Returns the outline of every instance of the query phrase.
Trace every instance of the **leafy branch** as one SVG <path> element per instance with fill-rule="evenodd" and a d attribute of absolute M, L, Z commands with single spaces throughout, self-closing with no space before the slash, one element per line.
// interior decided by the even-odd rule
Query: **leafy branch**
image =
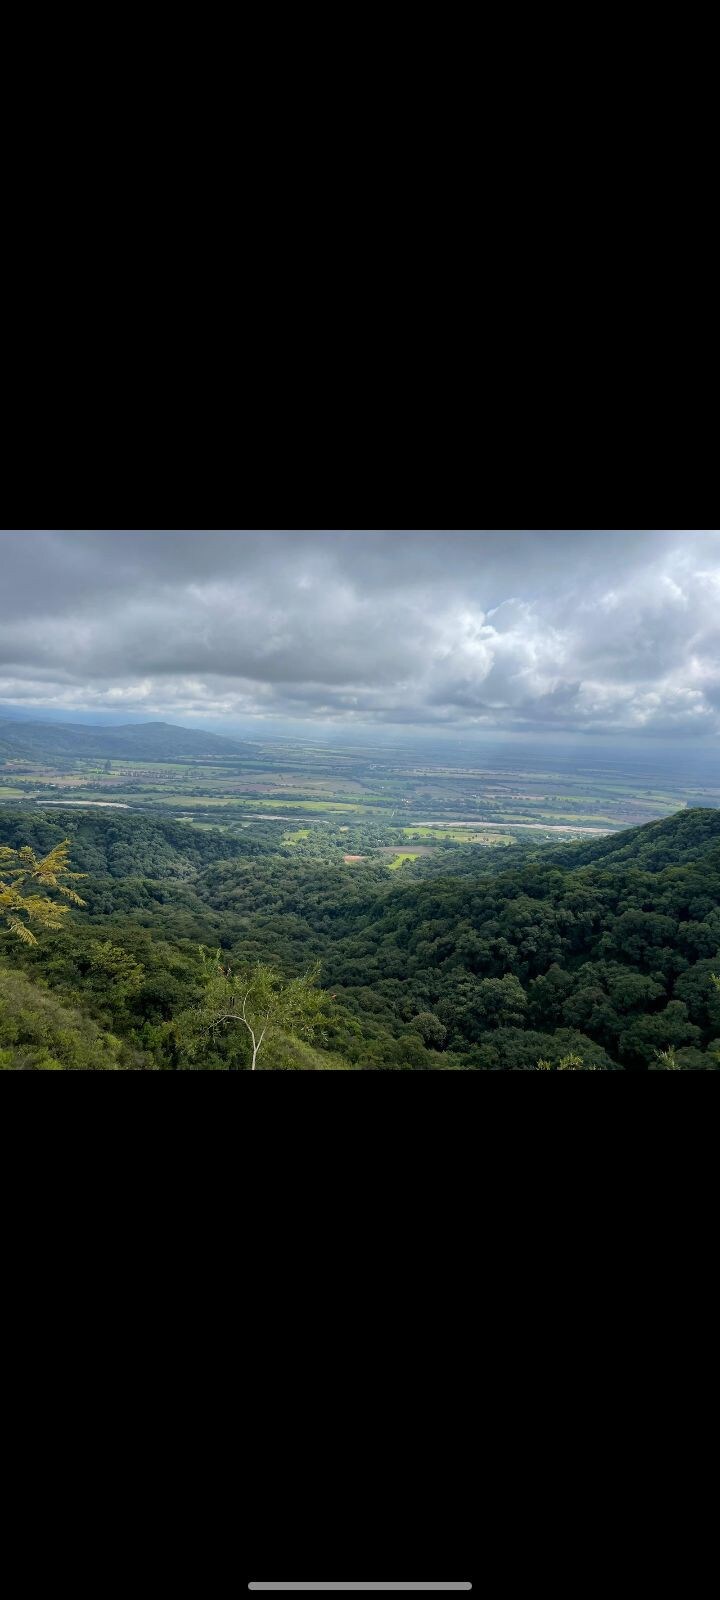
<path fill-rule="evenodd" d="M 69 907 L 36 890 L 52 890 L 74 905 L 82 907 L 85 903 L 71 884 L 87 875 L 70 871 L 68 863 L 70 844 L 66 838 L 44 857 L 39 859 L 28 845 L 16 850 L 0 845 L 0 914 L 12 933 L 28 946 L 38 943 L 30 923 L 50 929 L 60 929 Z"/>
<path fill-rule="evenodd" d="M 245 1031 L 251 1048 L 250 1070 L 255 1070 L 261 1050 L 273 1032 L 283 1031 L 299 1038 L 311 1039 L 324 1017 L 325 997 L 317 987 L 320 970 L 319 962 L 301 977 L 287 981 L 271 966 L 259 962 L 235 972 L 223 964 L 222 953 L 219 949 L 213 958 L 201 951 L 207 986 L 202 1003 L 195 1013 L 195 1020 L 201 1031 L 208 1030 L 214 1037 L 218 1032 L 236 1029 Z"/>

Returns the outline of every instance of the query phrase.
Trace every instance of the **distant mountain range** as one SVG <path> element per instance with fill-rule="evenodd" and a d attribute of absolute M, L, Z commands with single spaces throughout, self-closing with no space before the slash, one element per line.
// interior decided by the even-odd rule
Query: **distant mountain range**
<path fill-rule="evenodd" d="M 0 760 L 21 760 L 40 761 L 49 757 L 160 760 L 168 761 L 239 756 L 248 748 L 244 743 L 207 732 L 190 730 L 162 722 L 102 727 L 61 723 L 22 722 L 0 718 Z"/>

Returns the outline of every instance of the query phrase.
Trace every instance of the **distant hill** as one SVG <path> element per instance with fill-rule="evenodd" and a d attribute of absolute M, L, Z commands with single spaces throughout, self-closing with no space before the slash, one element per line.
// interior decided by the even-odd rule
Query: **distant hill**
<path fill-rule="evenodd" d="M 163 722 L 114 726 L 97 726 L 28 722 L 0 718 L 0 759 L 41 761 L 46 758 L 104 758 L 170 761 L 238 756 L 247 748 L 243 743 L 211 733 L 185 729 Z"/>

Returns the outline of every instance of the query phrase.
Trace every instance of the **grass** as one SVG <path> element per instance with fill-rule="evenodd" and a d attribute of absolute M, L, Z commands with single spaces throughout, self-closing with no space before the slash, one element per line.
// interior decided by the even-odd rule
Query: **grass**
<path fill-rule="evenodd" d="M 418 835 L 431 841 L 439 841 L 448 840 L 454 843 L 468 844 L 473 843 L 480 843 L 484 845 L 509 844 L 514 841 L 510 833 L 474 831 L 470 828 L 445 829 L 416 825 L 402 828 L 403 834 L 410 837 Z"/>
<path fill-rule="evenodd" d="M 205 822 L 191 816 L 179 815 L 173 819 L 197 830 L 231 833 L 237 832 L 241 828 L 248 825 L 240 822 L 230 823 L 219 821 Z"/>
<path fill-rule="evenodd" d="M 418 852 L 400 852 L 392 861 L 388 863 L 389 870 L 393 871 L 399 869 L 405 861 L 418 859 Z"/>
<path fill-rule="evenodd" d="M 267 799 L 263 796 L 259 796 L 256 800 L 244 800 L 240 803 L 259 809 L 298 810 L 307 810 L 320 813 L 331 812 L 338 812 L 365 813 L 372 808 L 349 802 L 330 801 L 326 802 L 319 798 L 315 800 L 275 800 Z"/>
<path fill-rule="evenodd" d="M 236 795 L 210 796 L 187 795 L 176 792 L 167 795 L 148 789 L 140 793 L 123 792 L 117 796 L 137 805 L 177 806 L 179 802 L 186 808 L 200 811 L 208 809 L 234 807 L 240 811 L 288 813 L 286 812 L 307 811 L 322 815 L 329 813 L 363 813 L 372 808 L 350 803 L 318 800 L 279 800 L 260 795 L 250 798 Z"/>
<path fill-rule="evenodd" d="M 258 1069 L 273 1070 L 358 1070 L 336 1054 L 319 1050 L 304 1042 L 285 1034 L 278 1034 L 273 1037 L 269 1043 L 267 1055 L 265 1061 L 261 1052 L 258 1061 Z"/>

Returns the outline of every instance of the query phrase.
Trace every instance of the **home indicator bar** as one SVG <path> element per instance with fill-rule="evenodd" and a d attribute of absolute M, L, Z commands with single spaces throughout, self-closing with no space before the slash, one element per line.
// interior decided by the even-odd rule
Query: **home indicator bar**
<path fill-rule="evenodd" d="M 386 1582 L 339 1582 L 335 1583 L 283 1582 L 250 1582 L 248 1586 L 249 1590 L 262 1592 L 275 1591 L 304 1591 L 309 1592 L 326 1591 L 469 1591 L 473 1588 L 471 1582 Z"/>

